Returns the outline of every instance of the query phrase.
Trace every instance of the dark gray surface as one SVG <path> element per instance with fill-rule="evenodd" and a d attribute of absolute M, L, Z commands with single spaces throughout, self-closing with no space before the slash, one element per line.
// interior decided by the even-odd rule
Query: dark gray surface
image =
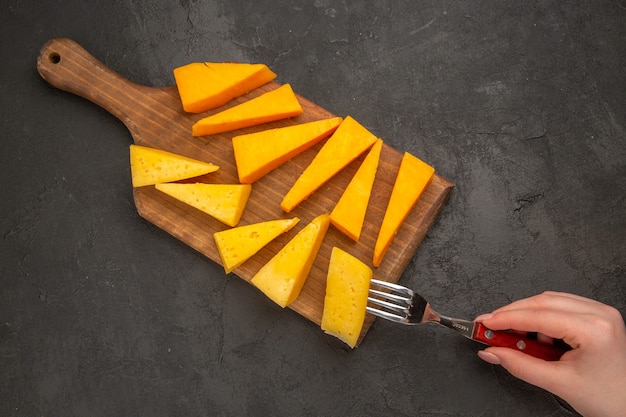
<path fill-rule="evenodd" d="M 569 291 L 606 302 L 626 312 L 626 33 L 626 6 L 623 2 L 415 1 L 344 2 L 332 1 L 186 1 L 40 2 L 11 0 L 0 2 L 1 104 L 0 307 L 0 416 L 411 416 L 570 416 L 552 395 L 519 381 L 475 357 L 479 346 L 437 326 L 406 328 L 377 320 L 360 347 L 352 352 L 299 316 L 277 307 L 250 286 L 137 216 L 132 199 L 128 161 L 130 136 L 121 122 L 91 103 L 51 87 L 39 77 L 34 66 L 40 47 L 52 37 L 71 37 L 122 76 L 150 86 L 173 85 L 172 68 L 196 60 L 265 62 L 300 94 L 339 115 L 352 115 L 395 148 L 416 153 L 457 185 L 453 194 L 400 281 L 422 292 L 441 312 L 470 318 L 516 299 L 549 289 Z"/>

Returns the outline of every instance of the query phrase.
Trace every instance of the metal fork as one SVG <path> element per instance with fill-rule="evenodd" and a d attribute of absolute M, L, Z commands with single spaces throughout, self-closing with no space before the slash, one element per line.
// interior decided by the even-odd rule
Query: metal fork
<path fill-rule="evenodd" d="M 435 312 L 425 298 L 412 290 L 403 286 L 379 280 L 371 279 L 371 285 L 381 289 L 370 288 L 368 300 L 370 304 L 366 308 L 367 312 L 391 321 L 407 325 L 415 325 L 430 322 L 437 323 L 452 329 L 468 338 L 490 346 L 506 347 L 515 349 L 544 360 L 558 360 L 568 349 L 567 347 L 545 344 L 521 334 L 509 331 L 497 331 L 486 328 L 482 323 L 448 317 Z"/>

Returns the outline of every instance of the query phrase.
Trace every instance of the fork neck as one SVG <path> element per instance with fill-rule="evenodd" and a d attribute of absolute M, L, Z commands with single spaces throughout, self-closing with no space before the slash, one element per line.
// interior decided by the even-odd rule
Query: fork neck
<path fill-rule="evenodd" d="M 423 316 L 421 321 L 422 323 L 429 322 L 434 322 L 441 323 L 441 318 L 442 316 L 440 315 L 431 308 L 430 304 L 427 303 L 424 309 L 424 311 Z"/>
<path fill-rule="evenodd" d="M 431 314 L 434 319 L 429 321 L 434 321 L 459 333 L 468 338 L 472 337 L 474 326 L 474 322 L 467 320 L 453 318 L 446 316 L 438 314 L 430 308 L 426 308 L 425 314 L 426 316 L 427 310 Z"/>

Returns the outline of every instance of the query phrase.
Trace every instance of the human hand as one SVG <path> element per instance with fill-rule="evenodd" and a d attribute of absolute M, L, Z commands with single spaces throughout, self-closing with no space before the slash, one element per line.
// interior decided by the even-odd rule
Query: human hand
<path fill-rule="evenodd" d="M 538 333 L 540 340 L 561 339 L 573 348 L 556 361 L 544 361 L 510 348 L 489 347 L 477 354 L 490 364 L 501 365 L 516 377 L 551 392 L 564 400 L 585 417 L 626 417 L 626 327 L 619 311 L 612 307 L 590 299 L 566 293 L 546 292 L 539 295 L 517 301 L 491 312 L 475 318 L 493 331 L 511 329 Z"/>

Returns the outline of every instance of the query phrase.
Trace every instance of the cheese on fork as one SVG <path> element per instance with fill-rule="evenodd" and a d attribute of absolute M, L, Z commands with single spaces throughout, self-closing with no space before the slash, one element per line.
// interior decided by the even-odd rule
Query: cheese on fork
<path fill-rule="evenodd" d="M 183 108 L 186 112 L 199 113 L 218 107 L 274 79 L 277 75 L 264 64 L 230 63 L 195 62 L 174 69 L 173 73 Z"/>
<path fill-rule="evenodd" d="M 289 83 L 277 88 L 277 89 L 267 92 L 259 96 L 205 118 L 201 119 L 192 126 L 192 136 L 203 136 L 225 132 L 252 126 L 258 125 L 292 117 L 302 114 L 303 110 Z"/>
<path fill-rule="evenodd" d="M 330 222 L 328 214 L 322 214 L 314 219 L 293 238 L 271 259 L 259 270 L 250 281 L 254 285 L 273 301 L 282 307 L 286 307 L 298 297 L 307 278 L 326 234 Z"/>
<path fill-rule="evenodd" d="M 218 232 L 214 233 L 214 237 L 218 251 L 220 255 L 225 272 L 229 273 L 241 265 L 278 236 L 286 232 L 298 223 L 299 218 L 295 217 L 291 219 L 278 219 L 236 227 Z"/>
<path fill-rule="evenodd" d="M 219 166 L 162 150 L 133 144 L 130 147 L 130 160 L 132 183 L 133 187 L 140 187 L 165 182 L 172 182 L 195 177 L 219 170 Z"/>
<path fill-rule="evenodd" d="M 370 267 L 352 255 L 336 247 L 333 247 L 328 268 L 326 290 L 321 325 L 321 329 L 343 341 L 351 347 L 355 347 L 361 333 L 365 318 L 368 294 L 373 271 Z"/>
<path fill-rule="evenodd" d="M 229 226 L 236 226 L 241 218 L 251 192 L 251 185 L 233 184 L 179 183 L 165 183 L 154 185 L 158 190 L 163 192 L 178 200 L 206 213 L 223 223 Z"/>

